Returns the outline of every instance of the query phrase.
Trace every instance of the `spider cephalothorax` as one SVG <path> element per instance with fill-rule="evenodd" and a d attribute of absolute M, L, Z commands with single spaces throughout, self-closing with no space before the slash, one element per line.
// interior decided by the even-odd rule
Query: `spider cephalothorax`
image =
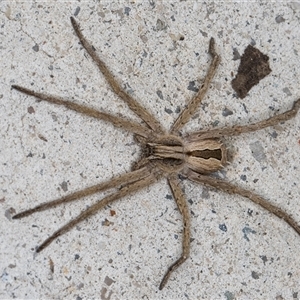
<path fill-rule="evenodd" d="M 14 84 L 12 88 L 29 95 L 48 102 L 64 106 L 79 113 L 111 123 L 116 127 L 132 132 L 142 147 L 142 154 L 140 160 L 134 164 L 132 171 L 109 180 L 73 193 L 52 201 L 44 203 L 15 215 L 12 219 L 19 219 L 36 212 L 45 210 L 56 206 L 65 203 L 106 190 L 115 189 L 115 190 L 82 212 L 75 218 L 59 229 L 44 241 L 35 251 L 39 252 L 49 245 L 54 239 L 68 231 L 81 221 L 94 214 L 111 202 L 131 194 L 152 184 L 162 177 L 166 178 L 183 220 L 183 231 L 182 252 L 180 258 L 174 261 L 167 271 L 160 284 L 159 289 L 164 287 L 173 271 L 177 268 L 189 257 L 190 247 L 190 215 L 186 199 L 180 186 L 179 174 L 193 181 L 211 186 L 231 194 L 235 193 L 248 198 L 286 222 L 300 235 L 300 228 L 296 221 L 288 214 L 278 207 L 273 205 L 258 195 L 250 191 L 209 175 L 225 166 L 227 161 L 226 149 L 219 139 L 228 136 L 238 135 L 242 133 L 259 130 L 293 118 L 296 114 L 300 107 L 300 99 L 294 102 L 292 109 L 271 118 L 252 124 L 244 126 L 236 126 L 191 133 L 184 137 L 180 136 L 180 130 L 190 119 L 206 93 L 220 61 L 220 57 L 215 50 L 214 39 L 210 40 L 208 53 L 213 57 L 211 63 L 201 88 L 182 111 L 168 133 L 164 132 L 158 120 L 121 88 L 103 61 L 99 58 L 91 44 L 86 40 L 74 18 L 70 18 L 75 32 L 83 46 L 98 67 L 112 89 L 145 124 L 141 124 L 103 112 L 58 97 L 36 92 Z"/>

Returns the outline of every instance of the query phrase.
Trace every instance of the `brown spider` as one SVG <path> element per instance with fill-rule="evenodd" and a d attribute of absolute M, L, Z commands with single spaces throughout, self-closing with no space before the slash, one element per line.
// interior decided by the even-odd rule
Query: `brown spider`
<path fill-rule="evenodd" d="M 180 186 L 179 174 L 193 181 L 207 185 L 231 194 L 235 193 L 248 198 L 254 202 L 283 220 L 288 224 L 300 235 L 300 227 L 293 218 L 281 209 L 273 205 L 258 195 L 250 191 L 209 175 L 210 174 L 223 168 L 227 164 L 226 149 L 220 140 L 225 136 L 232 136 L 265 128 L 293 118 L 296 114 L 300 107 L 300 99 L 294 102 L 292 109 L 268 119 L 249 125 L 228 127 L 206 131 L 197 131 L 182 137 L 179 132 L 190 119 L 206 93 L 220 61 L 220 56 L 216 53 L 214 38 L 210 39 L 208 52 L 213 57 L 202 86 L 196 95 L 183 110 L 171 128 L 169 132 L 165 131 L 155 117 L 151 114 L 119 86 L 113 75 L 102 60 L 97 55 L 93 47 L 84 37 L 75 19 L 71 17 L 72 26 L 82 45 L 94 61 L 112 89 L 145 124 L 139 124 L 120 117 L 115 116 L 53 96 L 40 93 L 15 85 L 11 87 L 26 94 L 48 102 L 64 106 L 85 115 L 103 120 L 111 123 L 115 126 L 132 132 L 143 149 L 141 158 L 134 166 L 130 172 L 111 179 L 109 181 L 98 184 L 49 202 L 44 203 L 15 215 L 12 219 L 19 219 L 39 211 L 43 211 L 61 204 L 73 201 L 101 191 L 115 188 L 118 189 L 105 197 L 82 212 L 46 239 L 35 251 L 39 252 L 49 245 L 53 240 L 70 230 L 77 224 L 95 213 L 110 203 L 144 188 L 152 184 L 163 177 L 166 178 L 183 219 L 183 236 L 181 256 L 169 267 L 159 286 L 160 290 L 165 286 L 172 272 L 176 269 L 189 257 L 190 249 L 190 214 L 186 199 Z"/>

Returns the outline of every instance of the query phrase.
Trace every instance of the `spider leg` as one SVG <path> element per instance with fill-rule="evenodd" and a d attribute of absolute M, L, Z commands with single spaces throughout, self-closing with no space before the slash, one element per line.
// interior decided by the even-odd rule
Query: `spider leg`
<path fill-rule="evenodd" d="M 80 41 L 82 45 L 93 60 L 96 64 L 101 72 L 116 95 L 117 95 L 128 105 L 130 109 L 146 123 L 153 131 L 157 132 L 162 133 L 163 131 L 160 124 L 152 114 L 151 114 L 142 106 L 125 91 L 122 89 L 115 79 L 113 75 L 109 70 L 104 62 L 100 59 L 92 45 L 85 38 L 82 33 L 79 25 L 72 16 L 71 18 L 71 22 L 75 32 Z"/>
<path fill-rule="evenodd" d="M 123 174 L 123 175 L 113 178 L 107 181 L 84 189 L 73 193 L 52 201 L 40 204 L 35 207 L 22 212 L 17 214 L 12 217 L 14 219 L 20 219 L 27 216 L 31 215 L 31 214 L 53 208 L 61 204 L 63 204 L 77 200 L 80 198 L 86 197 L 93 194 L 113 188 L 116 188 L 121 185 L 127 184 L 131 184 L 136 181 L 144 178 L 149 176 L 149 172 L 148 172 L 146 167 L 144 167 L 135 171 Z"/>
<path fill-rule="evenodd" d="M 249 199 L 262 207 L 279 218 L 282 219 L 296 231 L 300 236 L 300 227 L 296 221 L 293 218 L 280 208 L 270 203 L 266 200 L 260 196 L 250 191 L 240 187 L 234 185 L 228 182 L 215 178 L 199 174 L 191 170 L 188 170 L 186 176 L 191 180 L 199 183 L 199 182 L 221 190 L 230 194 L 238 194 Z"/>
<path fill-rule="evenodd" d="M 12 88 L 17 90 L 23 93 L 51 103 L 64 106 L 67 108 L 85 115 L 112 123 L 116 127 L 121 128 L 131 132 L 135 133 L 144 137 L 148 137 L 151 133 L 150 129 L 147 128 L 139 124 L 132 121 L 127 120 L 123 118 L 111 115 L 107 113 L 98 111 L 94 109 L 84 105 L 77 104 L 71 101 L 63 99 L 57 96 L 54 96 L 41 93 L 16 85 L 12 85 Z"/>
<path fill-rule="evenodd" d="M 97 213 L 101 209 L 107 205 L 118 199 L 119 199 L 148 186 L 152 184 L 157 180 L 157 176 L 155 174 L 149 173 L 148 176 L 124 186 L 118 191 L 105 197 L 98 202 L 92 205 L 87 209 L 82 212 L 75 218 L 70 221 L 55 232 L 49 237 L 40 245 L 37 247 L 36 252 L 40 252 L 50 244 L 53 240 L 67 232 L 71 229 L 76 225 L 87 218 Z"/>
<path fill-rule="evenodd" d="M 194 98 L 190 101 L 186 107 L 181 113 L 171 128 L 171 132 L 172 134 L 176 134 L 190 119 L 195 112 L 195 111 L 204 97 L 209 87 L 209 85 L 215 74 L 217 68 L 220 62 L 220 56 L 216 53 L 215 48 L 215 42 L 214 38 L 210 38 L 209 49 L 208 53 L 212 56 L 212 60 L 202 86 Z"/>
<path fill-rule="evenodd" d="M 173 174 L 168 177 L 168 182 L 171 189 L 172 193 L 183 219 L 183 231 L 182 252 L 180 258 L 175 261 L 168 269 L 161 282 L 159 288 L 161 291 L 166 284 L 169 278 L 173 271 L 177 269 L 189 256 L 190 252 L 190 215 L 189 210 L 186 199 L 179 185 L 179 181 L 176 174 Z"/>
<path fill-rule="evenodd" d="M 187 136 L 187 140 L 189 141 L 203 139 L 220 138 L 224 136 L 233 136 L 238 135 L 242 133 L 246 133 L 255 131 L 260 130 L 267 127 L 273 126 L 281 122 L 289 120 L 295 117 L 300 108 L 300 98 L 294 102 L 293 107 L 289 110 L 283 113 L 274 116 L 262 121 L 248 125 L 243 126 L 239 126 L 227 127 L 219 129 L 215 129 L 207 131 L 199 131 L 191 134 Z"/>

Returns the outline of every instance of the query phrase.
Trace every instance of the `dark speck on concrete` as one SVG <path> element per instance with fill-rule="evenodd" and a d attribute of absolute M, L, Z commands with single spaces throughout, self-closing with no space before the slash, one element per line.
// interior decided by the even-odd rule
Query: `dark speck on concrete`
<path fill-rule="evenodd" d="M 169 114 L 172 114 L 173 112 L 171 109 L 165 108 L 165 112 Z"/>
<path fill-rule="evenodd" d="M 227 228 L 225 224 L 219 224 L 219 229 L 223 231 L 223 232 L 227 232 Z"/>
<path fill-rule="evenodd" d="M 283 92 L 288 96 L 291 96 L 292 94 L 289 89 L 290 88 L 285 87 L 287 88 L 283 88 Z"/>
<path fill-rule="evenodd" d="M 162 19 L 157 19 L 156 26 L 156 31 L 161 31 L 166 29 L 167 27 L 167 26 L 164 21 L 160 20 Z"/>
<path fill-rule="evenodd" d="M 209 190 L 205 187 L 204 186 L 201 194 L 201 198 L 205 199 L 209 199 L 210 197 Z"/>
<path fill-rule="evenodd" d="M 235 48 L 233 48 L 233 59 L 234 61 L 240 59 L 241 57 L 237 49 Z"/>
<path fill-rule="evenodd" d="M 246 226 L 246 227 L 243 228 L 242 231 L 244 233 L 244 237 L 248 242 L 250 241 L 248 237 L 248 235 L 249 233 L 256 234 L 256 231 L 252 229 L 251 228 Z"/>
<path fill-rule="evenodd" d="M 201 33 L 203 37 L 208 37 L 208 36 L 207 32 L 200 30 L 200 34 Z"/>
<path fill-rule="evenodd" d="M 155 6 L 155 1 L 153 0 L 149 0 L 149 3 L 153 9 Z"/>
<path fill-rule="evenodd" d="M 264 264 L 265 266 L 265 264 L 268 260 L 266 256 L 264 255 L 260 255 L 262 256 L 259 256 L 262 260 Z"/>
<path fill-rule="evenodd" d="M 180 106 L 177 106 L 177 108 L 175 110 L 176 113 L 180 113 L 181 109 Z"/>
<path fill-rule="evenodd" d="M 285 19 L 281 16 L 283 15 L 278 15 L 275 19 L 276 23 L 281 23 L 285 21 Z"/>
<path fill-rule="evenodd" d="M 167 194 L 165 197 L 166 199 L 171 200 L 173 199 L 172 196 L 173 195 Z"/>
<path fill-rule="evenodd" d="M 212 125 L 210 126 L 214 127 L 219 126 L 217 125 L 221 122 L 218 120 L 216 120 L 210 124 Z"/>
<path fill-rule="evenodd" d="M 129 7 L 125 7 L 124 12 L 128 17 L 129 15 L 129 14 L 131 10 L 131 8 Z"/>
<path fill-rule="evenodd" d="M 60 185 L 64 192 L 68 191 L 68 183 L 65 181 L 63 181 Z"/>
<path fill-rule="evenodd" d="M 79 13 L 80 11 L 80 7 L 76 7 L 76 9 L 74 13 L 75 18 Z"/>
<path fill-rule="evenodd" d="M 252 153 L 252 155 L 258 162 L 262 162 L 266 160 L 266 156 L 264 150 L 264 149 L 259 141 L 255 141 L 257 142 L 252 143 L 249 145 Z"/>
<path fill-rule="evenodd" d="M 189 199 L 187 200 L 190 205 L 193 205 L 193 200 L 191 199 Z"/>
<path fill-rule="evenodd" d="M 240 179 L 244 181 L 248 180 L 247 179 L 247 176 L 243 174 L 243 175 L 240 176 Z"/>
<path fill-rule="evenodd" d="M 273 138 L 277 138 L 278 134 L 276 131 L 273 131 L 271 134 L 272 139 Z"/>
<path fill-rule="evenodd" d="M 107 276 L 106 276 L 104 281 L 106 285 L 110 286 L 111 284 L 115 282 L 114 280 Z"/>
<path fill-rule="evenodd" d="M 27 111 L 30 115 L 31 114 L 35 113 L 35 111 L 33 107 L 31 106 L 30 105 L 27 109 Z"/>
<path fill-rule="evenodd" d="M 195 81 L 190 81 L 187 89 L 193 91 L 194 92 L 198 92 L 199 90 L 200 89 L 195 86 Z"/>
<path fill-rule="evenodd" d="M 252 278 L 257 279 L 259 279 L 259 274 L 257 272 L 253 271 L 252 272 L 251 274 Z"/>
<path fill-rule="evenodd" d="M 245 112 L 248 113 L 248 111 L 246 105 L 244 103 L 242 104 Z"/>
<path fill-rule="evenodd" d="M 143 57 L 147 57 L 148 55 L 148 54 L 144 49 L 142 55 Z"/>
<path fill-rule="evenodd" d="M 12 218 L 11 215 L 14 215 L 16 212 L 14 208 L 10 208 L 6 210 L 4 216 L 5 214 L 5 217 L 9 220 L 13 219 Z"/>
<path fill-rule="evenodd" d="M 253 47 L 254 46 L 256 45 L 256 41 L 252 39 L 251 39 L 250 43 Z"/>
<path fill-rule="evenodd" d="M 226 117 L 230 115 L 233 115 L 233 112 L 227 108 L 224 108 L 222 112 L 222 114 L 225 118 Z"/>
<path fill-rule="evenodd" d="M 163 95 L 161 90 L 157 90 L 157 92 L 156 92 L 159 98 L 163 100 Z"/>
<path fill-rule="evenodd" d="M 227 290 L 224 294 L 224 295 L 226 298 L 226 300 L 234 300 L 235 298 L 234 294 L 228 291 Z"/>
<path fill-rule="evenodd" d="M 31 48 L 36 52 L 40 51 L 39 50 L 39 46 L 40 45 L 36 44 Z"/>

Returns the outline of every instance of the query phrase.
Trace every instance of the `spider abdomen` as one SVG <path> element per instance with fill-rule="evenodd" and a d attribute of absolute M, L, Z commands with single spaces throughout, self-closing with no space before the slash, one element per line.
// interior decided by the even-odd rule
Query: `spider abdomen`
<path fill-rule="evenodd" d="M 185 156 L 184 159 L 187 167 L 199 173 L 203 173 L 205 174 L 214 172 L 219 170 L 223 168 L 226 164 L 227 160 L 226 149 L 224 145 L 218 140 L 214 139 L 209 139 L 207 140 L 202 140 L 190 142 L 186 143 L 184 147 L 184 152 Z"/>

